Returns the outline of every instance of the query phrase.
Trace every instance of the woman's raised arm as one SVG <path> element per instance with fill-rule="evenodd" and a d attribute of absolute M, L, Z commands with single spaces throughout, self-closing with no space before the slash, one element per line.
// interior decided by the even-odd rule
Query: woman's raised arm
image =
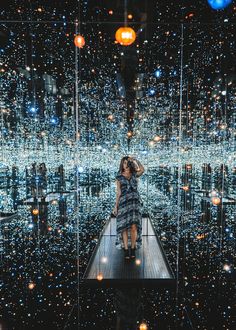
<path fill-rule="evenodd" d="M 144 172 L 145 170 L 143 166 L 137 159 L 133 159 L 133 161 L 135 165 L 136 173 L 137 177 L 141 176 Z"/>

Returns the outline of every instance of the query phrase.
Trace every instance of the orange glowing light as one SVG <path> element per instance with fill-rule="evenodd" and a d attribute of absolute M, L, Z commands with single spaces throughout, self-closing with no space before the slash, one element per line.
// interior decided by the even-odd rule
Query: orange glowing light
<path fill-rule="evenodd" d="M 81 48 L 83 48 L 85 44 L 85 40 L 83 36 L 79 35 L 76 35 L 74 39 L 74 43 L 76 47 Z"/>
<path fill-rule="evenodd" d="M 220 198 L 216 196 L 217 197 L 212 197 L 211 200 L 212 204 L 216 206 L 220 204 L 221 203 L 221 199 Z"/>
<path fill-rule="evenodd" d="M 103 277 L 103 275 L 101 273 L 97 275 L 97 279 L 98 281 L 102 281 Z"/>
<path fill-rule="evenodd" d="M 39 210 L 37 209 L 33 209 L 32 211 L 33 215 L 38 215 L 39 214 Z"/>
<path fill-rule="evenodd" d="M 133 15 L 132 14 L 128 14 L 127 18 L 128 16 L 128 19 L 132 19 L 133 17 Z"/>
<path fill-rule="evenodd" d="M 128 46 L 132 44 L 136 39 L 136 34 L 134 30 L 132 28 L 128 27 L 121 27 L 116 31 L 115 38 L 117 42 L 124 46 Z"/>
<path fill-rule="evenodd" d="M 31 290 L 34 289 L 35 285 L 35 283 L 32 283 L 32 282 L 28 284 L 28 288 Z"/>
<path fill-rule="evenodd" d="M 181 188 L 185 191 L 188 191 L 189 190 L 189 186 L 184 186 Z"/>
<path fill-rule="evenodd" d="M 141 323 L 139 327 L 139 330 L 147 330 L 148 328 L 146 323 Z"/>
<path fill-rule="evenodd" d="M 109 15 L 113 15 L 113 10 L 109 10 L 108 14 L 109 12 Z"/>
<path fill-rule="evenodd" d="M 200 239 L 204 239 L 205 237 L 205 235 L 203 234 L 199 234 L 195 237 L 200 240 Z"/>

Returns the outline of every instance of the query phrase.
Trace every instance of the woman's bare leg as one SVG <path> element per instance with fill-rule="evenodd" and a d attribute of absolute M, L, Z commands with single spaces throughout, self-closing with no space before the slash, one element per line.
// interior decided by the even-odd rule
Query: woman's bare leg
<path fill-rule="evenodd" d="M 125 250 L 126 249 L 128 249 L 128 230 L 127 229 L 123 231 L 122 233 L 124 245 Z"/>
<path fill-rule="evenodd" d="M 137 237 L 137 228 L 136 224 L 133 224 L 131 227 L 131 248 L 135 248 L 136 241 Z"/>

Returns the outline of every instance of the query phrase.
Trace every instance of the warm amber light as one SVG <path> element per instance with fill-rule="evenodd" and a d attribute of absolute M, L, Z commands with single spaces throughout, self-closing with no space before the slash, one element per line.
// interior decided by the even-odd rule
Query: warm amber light
<path fill-rule="evenodd" d="M 188 186 L 184 186 L 181 188 L 185 191 L 188 191 L 189 189 L 189 187 Z"/>
<path fill-rule="evenodd" d="M 199 234 L 195 237 L 200 240 L 201 239 L 205 238 L 205 235 L 203 234 Z"/>
<path fill-rule="evenodd" d="M 117 42 L 124 46 L 128 46 L 132 44 L 135 40 L 136 38 L 136 34 L 134 30 L 132 28 L 128 27 L 121 27 L 116 31 L 115 38 Z"/>
<path fill-rule="evenodd" d="M 132 19 L 133 18 L 132 14 L 128 14 L 127 18 L 128 16 L 128 19 Z"/>
<path fill-rule="evenodd" d="M 74 43 L 76 47 L 81 48 L 83 48 L 84 44 L 85 46 L 85 41 L 84 37 L 80 35 L 76 35 L 74 39 Z"/>
<path fill-rule="evenodd" d="M 97 275 L 97 280 L 100 281 L 103 279 L 103 275 L 101 273 Z"/>
<path fill-rule="evenodd" d="M 221 199 L 218 197 L 212 197 L 211 200 L 212 204 L 215 205 L 219 205 L 221 203 Z"/>
<path fill-rule="evenodd" d="M 113 15 L 113 10 L 109 10 L 108 14 L 109 12 L 109 15 Z"/>
<path fill-rule="evenodd" d="M 159 136 L 155 136 L 153 140 L 156 142 L 159 142 L 161 139 L 161 137 Z"/>
<path fill-rule="evenodd" d="M 139 330 L 147 330 L 148 328 L 146 323 L 141 323 L 139 327 Z"/>
<path fill-rule="evenodd" d="M 33 209 L 32 211 L 33 215 L 38 215 L 39 214 L 39 210 L 37 209 Z"/>
<path fill-rule="evenodd" d="M 31 290 L 35 287 L 35 283 L 32 283 L 32 282 L 28 284 L 28 288 Z"/>

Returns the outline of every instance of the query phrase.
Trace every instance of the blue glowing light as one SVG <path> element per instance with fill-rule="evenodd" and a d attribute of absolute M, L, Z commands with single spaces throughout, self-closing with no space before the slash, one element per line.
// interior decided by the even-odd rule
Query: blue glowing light
<path fill-rule="evenodd" d="M 83 167 L 78 167 L 78 171 L 79 173 L 83 173 L 84 170 Z"/>
<path fill-rule="evenodd" d="M 218 10 L 224 9 L 233 2 L 231 1 L 233 0 L 208 0 L 208 3 L 213 9 Z"/>
<path fill-rule="evenodd" d="M 156 91 L 154 88 L 150 88 L 148 91 L 148 95 L 151 96 L 155 95 Z"/>
<path fill-rule="evenodd" d="M 50 122 L 52 125 L 57 125 L 59 123 L 59 119 L 56 117 L 51 117 Z"/>
<path fill-rule="evenodd" d="M 33 114 L 37 113 L 37 109 L 35 107 L 31 107 L 29 110 L 30 113 Z"/>
<path fill-rule="evenodd" d="M 159 69 L 157 69 L 154 73 L 154 74 L 156 78 L 160 78 L 161 74 L 161 70 Z"/>

